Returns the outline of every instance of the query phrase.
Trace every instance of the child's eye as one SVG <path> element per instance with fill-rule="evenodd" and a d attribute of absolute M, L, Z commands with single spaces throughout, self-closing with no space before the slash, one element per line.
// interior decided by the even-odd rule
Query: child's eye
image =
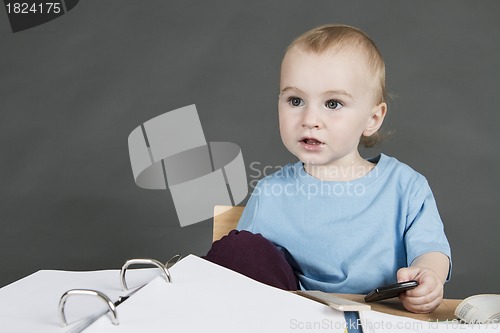
<path fill-rule="evenodd" d="M 343 105 L 340 101 L 334 100 L 328 100 L 325 104 L 326 107 L 335 110 L 339 109 L 344 106 Z"/>
<path fill-rule="evenodd" d="M 304 104 L 303 100 L 301 98 L 295 97 L 291 97 L 288 99 L 288 103 L 293 106 L 296 107 L 303 106 Z"/>

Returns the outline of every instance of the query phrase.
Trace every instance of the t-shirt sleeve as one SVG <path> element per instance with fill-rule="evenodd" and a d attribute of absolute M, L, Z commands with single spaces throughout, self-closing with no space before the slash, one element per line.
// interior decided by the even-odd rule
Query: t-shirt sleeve
<path fill-rule="evenodd" d="M 447 282 L 451 276 L 451 252 L 449 244 L 444 231 L 444 227 L 438 211 L 435 199 L 427 181 L 424 177 L 419 177 L 412 187 L 413 192 L 409 199 L 409 208 L 407 218 L 407 224 L 405 234 L 405 245 L 407 253 L 407 265 L 410 266 L 413 261 L 420 255 L 431 252 L 440 252 L 446 255 L 450 260 L 450 266 L 447 278 Z"/>

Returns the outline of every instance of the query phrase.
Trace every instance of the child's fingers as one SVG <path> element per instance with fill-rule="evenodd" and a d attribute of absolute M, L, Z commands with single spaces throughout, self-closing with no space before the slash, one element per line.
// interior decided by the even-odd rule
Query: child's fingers
<path fill-rule="evenodd" d="M 407 292 L 400 295 L 400 299 L 405 307 L 409 310 L 413 312 L 420 313 L 425 313 L 430 312 L 437 308 L 441 302 L 443 295 L 443 290 L 439 288 L 435 288 L 431 292 L 421 296 L 409 296 Z"/>
<path fill-rule="evenodd" d="M 432 282 L 432 281 L 428 279 L 423 278 L 417 280 L 419 284 L 416 288 L 406 291 L 405 295 L 409 297 L 419 297 L 430 294 L 436 287 L 436 284 Z"/>
<path fill-rule="evenodd" d="M 433 293 L 435 294 L 442 292 L 443 286 L 437 278 L 433 274 L 429 274 L 429 271 L 423 270 L 416 276 L 413 278 L 420 284 L 416 288 L 407 291 L 405 296 L 412 297 L 419 297 Z"/>
<path fill-rule="evenodd" d="M 413 303 L 418 304 L 422 304 L 427 303 L 440 296 L 443 288 L 436 284 L 432 285 L 428 283 L 423 283 L 414 289 L 409 290 L 401 294 L 402 298 L 410 299 Z"/>
<path fill-rule="evenodd" d="M 416 267 L 405 267 L 407 268 L 402 268 L 397 271 L 397 281 L 399 282 L 403 282 L 411 280 L 414 280 L 418 274 L 420 270 L 420 268 Z"/>
<path fill-rule="evenodd" d="M 398 296 L 407 310 L 417 313 L 427 313 L 436 309 L 439 305 L 443 297 L 443 285 L 434 273 L 429 270 L 416 267 L 398 269 L 397 276 L 398 281 L 416 280 L 419 284 L 416 288 L 406 291 Z"/>
<path fill-rule="evenodd" d="M 412 312 L 419 313 L 427 313 L 432 311 L 436 309 L 440 305 L 442 298 L 440 296 L 432 298 L 432 296 L 428 295 L 421 297 L 409 297 L 405 295 L 401 295 L 400 298 L 405 308 Z"/>

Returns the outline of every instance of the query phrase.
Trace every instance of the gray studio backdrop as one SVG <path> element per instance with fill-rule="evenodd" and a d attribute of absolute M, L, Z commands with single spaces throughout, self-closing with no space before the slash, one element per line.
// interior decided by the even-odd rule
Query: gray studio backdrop
<path fill-rule="evenodd" d="M 500 163 L 497 139 L 500 74 L 498 56 L 500 49 L 500 1 L 176 1 L 86 0 L 62 17 L 26 31 L 11 33 L 4 6 L 0 6 L 0 121 L 2 183 L 0 189 L 0 287 L 40 269 L 87 270 L 120 267 L 128 257 L 152 257 L 164 261 L 175 253 L 204 255 L 211 245 L 212 220 L 180 228 L 169 191 L 144 190 L 135 185 L 128 156 L 127 137 L 134 128 L 159 114 L 196 103 L 207 141 L 229 141 L 241 146 L 249 183 L 296 159 L 282 146 L 277 127 L 277 101 L 280 63 L 285 47 L 297 35 L 319 24 L 338 22 L 363 28 L 378 44 L 387 62 L 388 90 L 393 96 L 384 128 L 393 131 L 392 137 L 382 145 L 362 152 L 367 157 L 383 152 L 409 164 L 428 178 L 437 200 L 453 254 L 453 278 L 445 287 L 448 298 L 459 298 L 478 293 L 499 293 L 499 177 Z"/>

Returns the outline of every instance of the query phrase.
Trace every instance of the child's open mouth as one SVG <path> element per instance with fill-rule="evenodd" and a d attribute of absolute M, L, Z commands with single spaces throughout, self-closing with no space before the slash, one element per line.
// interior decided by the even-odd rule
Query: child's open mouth
<path fill-rule="evenodd" d="M 316 144 L 321 144 L 321 142 L 315 139 L 306 139 L 308 138 L 302 140 L 302 141 L 307 144 L 318 145 Z"/>
<path fill-rule="evenodd" d="M 307 138 L 303 138 L 299 141 L 302 147 L 303 147 L 307 150 L 312 151 L 317 151 L 324 147 L 325 145 L 324 143 L 314 138 L 310 138 L 306 137 Z"/>

